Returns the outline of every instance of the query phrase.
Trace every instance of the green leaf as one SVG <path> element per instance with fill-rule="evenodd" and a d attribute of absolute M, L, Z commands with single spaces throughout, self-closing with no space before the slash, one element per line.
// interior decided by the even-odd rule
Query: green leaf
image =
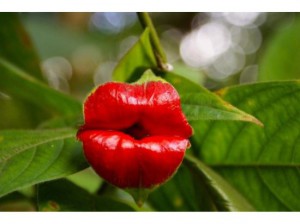
<path fill-rule="evenodd" d="M 236 120 L 250 122 L 254 123 L 258 125 L 262 126 L 262 123 L 254 117 L 233 106 L 227 102 L 223 100 L 215 94 L 185 78 L 177 75 L 173 73 L 167 73 L 162 76 L 172 84 L 177 90 L 180 94 L 182 109 L 184 113 L 189 121 L 214 120 Z"/>
<path fill-rule="evenodd" d="M 182 94 L 181 97 L 182 104 L 182 108 L 186 116 L 189 121 L 210 120 L 234 120 L 250 122 L 254 123 L 258 125 L 263 126 L 261 122 L 254 117 L 240 110 L 228 103 L 222 100 L 212 93 L 204 93 L 197 92 L 199 93 L 192 93 Z"/>
<path fill-rule="evenodd" d="M 139 39 L 135 44 L 124 56 L 116 67 L 113 72 L 113 78 L 115 81 L 126 82 L 131 82 L 135 81 L 143 74 L 145 70 L 156 67 L 156 62 L 155 57 L 152 50 L 149 33 L 149 28 L 146 28 Z"/>
<path fill-rule="evenodd" d="M 173 85 L 180 95 L 187 93 L 195 93 L 200 92 L 210 93 L 208 90 L 196 83 L 180 75 L 176 74 L 173 72 L 166 72 L 162 73 L 159 73 L 160 76 Z"/>
<path fill-rule="evenodd" d="M 41 72 L 39 59 L 28 34 L 21 23 L 21 22 L 17 13 L 0 13 L 0 39 L 1 37 L 0 45 L 0 58 L 5 59 L 11 63 L 16 65 L 39 80 L 43 80 L 42 72 Z"/>
<path fill-rule="evenodd" d="M 8 129 L 12 128 L 16 129 L 25 128 L 31 128 L 36 126 L 38 122 L 36 122 L 36 116 L 34 116 L 31 110 L 32 108 L 27 103 L 20 100 L 13 99 L 7 95 L 1 96 L 1 92 L 0 95 L 0 108 L 1 114 L 0 125 L 0 129 Z"/>
<path fill-rule="evenodd" d="M 52 112 L 54 114 L 58 114 L 67 115 L 81 114 L 81 104 L 76 100 L 45 85 L 10 63 L 4 60 L 0 59 L 0 90 L 12 96 L 25 100 L 34 104 L 44 111 L 46 113 Z"/>
<path fill-rule="evenodd" d="M 75 140 L 75 130 L 67 129 L 54 129 L 52 130 L 42 130 L 32 131 L 14 130 L 0 131 L 0 197 L 15 190 L 38 183 L 63 177 L 79 171 L 87 167 L 88 167 L 83 155 L 81 144 Z"/>
<path fill-rule="evenodd" d="M 260 68 L 259 72 L 258 81 L 284 80 L 295 79 L 300 79 L 300 65 L 299 61 L 300 55 L 300 18 L 296 18 L 292 24 L 284 24 L 271 38 L 267 43 L 266 50 L 262 56 L 259 68 Z"/>
<path fill-rule="evenodd" d="M 76 173 L 71 175 L 67 177 L 68 180 L 80 187 L 84 189 L 90 193 L 94 193 L 98 192 L 99 194 L 99 188 L 103 187 L 104 181 L 100 178 L 98 174 L 95 173 L 95 170 L 94 172 L 90 166 L 89 168 Z"/>
<path fill-rule="evenodd" d="M 245 111 L 254 115 L 264 123 L 264 128 L 257 127 L 252 124 L 218 121 L 192 123 L 196 133 L 192 138 L 194 154 L 204 162 L 222 174 L 225 179 L 229 182 L 258 210 L 264 211 L 289 210 L 300 211 L 300 199 L 298 195 L 298 189 L 300 189 L 300 177 L 299 173 L 300 163 L 300 150 L 299 146 L 300 126 L 300 119 L 299 115 L 300 107 L 300 85 L 299 81 L 289 82 L 276 82 L 246 85 L 242 86 L 227 88 L 219 92 L 223 99 L 240 108 Z"/>
<path fill-rule="evenodd" d="M 45 121 L 39 124 L 37 128 L 40 129 L 45 129 L 60 128 L 64 128 L 68 127 L 73 128 L 77 128 L 84 123 L 82 114 L 73 114 L 75 115 L 67 116 L 61 116 L 52 118 Z"/>
<path fill-rule="evenodd" d="M 196 199 L 196 193 L 195 189 L 193 185 L 193 180 L 190 171 L 183 163 L 179 168 L 175 175 L 168 181 L 150 194 L 147 201 L 152 207 L 158 211 L 201 211 L 203 210 L 199 205 L 198 201 Z"/>
<path fill-rule="evenodd" d="M 151 69 L 147 69 L 135 83 L 136 84 L 143 84 L 149 82 L 160 82 L 158 81 L 166 83 L 166 81 L 160 77 L 155 75 L 152 71 Z"/>
<path fill-rule="evenodd" d="M 202 84 L 205 82 L 206 76 L 204 72 L 196 68 L 191 67 L 186 64 L 182 62 L 176 62 L 172 63 L 173 68 L 172 72 L 178 75 L 182 76 L 187 79 L 191 80 L 193 82 L 198 85 Z"/>
<path fill-rule="evenodd" d="M 129 205 L 125 203 L 120 200 L 105 196 L 100 196 L 89 194 L 88 192 L 74 184 L 64 179 L 53 181 L 38 185 L 38 207 L 40 211 L 134 211 L 134 209 Z"/>
<path fill-rule="evenodd" d="M 186 154 L 184 162 L 189 168 L 194 178 L 195 183 L 197 188 L 204 188 L 201 193 L 204 193 L 205 189 L 205 195 L 200 195 L 201 199 L 206 199 L 205 206 L 210 202 L 212 207 L 219 211 L 252 211 L 254 210 L 247 200 L 229 184 L 220 176 L 215 172 L 204 164 L 192 156 Z M 204 201 L 199 200 L 200 205 Z M 207 200 L 206 197 L 209 197 L 210 201 Z"/>
<path fill-rule="evenodd" d="M 154 208 L 159 211 L 237 211 L 249 211 L 254 210 L 252 206 L 234 189 L 223 179 L 216 173 L 201 162 L 189 155 L 186 155 L 183 163 L 173 178 L 165 184 L 161 186 L 149 195 L 148 202 Z"/>

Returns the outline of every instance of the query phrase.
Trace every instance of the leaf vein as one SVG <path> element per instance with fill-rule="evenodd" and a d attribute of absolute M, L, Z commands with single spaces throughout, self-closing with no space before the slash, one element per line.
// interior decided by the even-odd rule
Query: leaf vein
<path fill-rule="evenodd" d="M 272 188 L 271 190 L 271 188 L 266 182 L 262 176 L 260 171 L 261 170 L 257 169 L 258 176 L 261 180 L 264 186 L 266 186 L 266 187 L 269 191 L 277 200 L 279 202 L 287 208 L 291 210 L 293 210 L 290 206 L 283 201 L 282 200 L 282 199 L 275 194 L 275 191 L 274 193 Z"/>
<path fill-rule="evenodd" d="M 69 138 L 74 137 L 74 134 L 68 133 L 68 134 L 57 136 L 58 137 L 49 138 L 45 140 L 32 144 L 27 145 L 25 146 L 13 148 L 15 149 L 15 153 L 14 154 L 10 154 L 7 156 L 4 155 L 1 159 L 0 157 L 0 163 L 7 161 L 12 158 L 12 157 L 17 155 L 28 149 L 30 149 L 34 147 L 48 143 L 53 141 L 66 139 Z"/>

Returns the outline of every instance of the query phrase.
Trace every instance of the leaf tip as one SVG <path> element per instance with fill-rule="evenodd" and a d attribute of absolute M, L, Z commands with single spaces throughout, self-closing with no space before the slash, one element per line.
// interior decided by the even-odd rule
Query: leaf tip
<path fill-rule="evenodd" d="M 151 69 L 147 69 L 142 75 L 140 78 L 140 79 L 133 83 L 137 84 L 141 84 L 146 83 L 152 81 L 159 81 L 164 83 L 168 82 L 166 81 L 162 78 L 155 75 Z"/>
<path fill-rule="evenodd" d="M 264 127 L 264 125 L 261 121 L 254 117 L 250 115 L 246 115 L 244 118 L 244 120 L 255 124 L 261 127 Z"/>

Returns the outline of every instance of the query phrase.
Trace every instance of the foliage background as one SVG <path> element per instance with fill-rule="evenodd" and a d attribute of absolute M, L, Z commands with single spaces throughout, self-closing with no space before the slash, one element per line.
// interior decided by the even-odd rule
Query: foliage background
<path fill-rule="evenodd" d="M 2 41 L 0 53 L 1 59 L 0 108 L 1 114 L 0 129 L 35 129 L 73 125 L 80 125 L 82 118 L 74 117 L 75 111 L 81 110 L 71 96 L 81 101 L 95 85 L 112 80 L 112 72 L 117 63 L 143 32 L 135 13 L 19 13 L 24 29 L 11 19 L 7 20 L 7 14 L 0 13 L 0 34 Z M 223 98 L 235 106 L 255 116 L 265 124 L 264 130 L 251 124 L 219 121 L 195 121 L 193 126 L 198 135 L 191 140 L 195 148 L 191 148 L 191 153 L 199 158 L 220 174 L 235 188 L 258 210 L 300 210 L 300 201 L 297 191 L 299 184 L 299 108 L 299 80 L 298 82 L 272 83 L 264 85 L 239 86 L 217 92 Z M 170 63 L 174 66 L 174 72 L 211 90 L 218 90 L 225 87 L 255 82 L 299 79 L 300 26 L 299 13 L 152 13 L 151 15 Z M 152 210 L 167 211 L 224 209 L 218 207 L 218 199 L 211 190 L 205 188 L 197 172 L 192 173 L 188 164 L 181 168 L 172 180 L 150 195 L 148 202 L 143 208 L 137 208 L 128 194 L 105 183 L 89 169 L 85 170 L 62 179 L 32 187 L 23 188 L 0 199 L 0 210 Z M 62 153 L 69 153 L 68 148 L 75 148 L 74 153 L 80 154 L 81 150 L 71 138 L 73 131 L 61 131 L 59 140 L 56 133 L 47 133 L 43 136 L 43 131 L 29 133 L 5 131 L 1 133 L 6 139 L 16 135 L 30 144 L 51 139 L 54 151 L 42 146 L 36 151 L 44 155 L 49 154 L 47 159 L 40 161 L 32 170 L 48 169 L 49 158 L 56 158 Z M 8 79 L 3 74 L 14 69 L 1 58 L 12 61 L 25 71 L 53 88 L 44 90 L 42 85 L 30 84 L 26 87 L 20 78 Z M 63 166 L 69 166 L 65 162 L 53 159 L 55 163 L 49 172 L 55 180 L 60 174 L 55 172 Z M 0 186 L 2 192 L 13 187 L 14 181 L 8 183 L 10 177 L 3 174 L 2 179 L 7 185 Z M 39 107 L 44 99 L 41 90 L 54 99 L 46 108 Z M 15 160 L 19 163 L 33 156 L 30 152 Z M 29 177 L 38 182 L 29 172 L 19 174 L 26 182 Z M 63 121 L 58 118 L 44 121 L 62 112 L 66 117 Z M 87 165 L 84 160 L 79 160 L 77 169 L 83 168 Z M 39 200 L 36 204 L 36 187 L 40 193 Z M 207 198 L 203 197 L 208 190 L 213 196 Z M 11 35 L 16 28 L 19 32 L 17 36 Z M 24 100 L 34 96 L 33 103 Z M 66 94 L 62 97 L 54 89 Z M 65 101 L 70 102 L 64 108 Z M 30 51 L 33 46 L 37 51 Z M 0 158 L 6 158 L 4 153 Z M 24 34 L 27 30 L 29 37 Z M 192 97 L 182 95 L 188 99 Z M 11 138 L 11 145 L 15 138 Z M 43 181 L 42 173 L 39 177 Z M 61 158 L 70 158 L 66 155 Z"/>

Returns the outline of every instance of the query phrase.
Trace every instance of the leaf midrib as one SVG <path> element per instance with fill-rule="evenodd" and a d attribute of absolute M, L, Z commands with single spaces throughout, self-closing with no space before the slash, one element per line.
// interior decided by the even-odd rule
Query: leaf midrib
<path fill-rule="evenodd" d="M 213 112 L 225 114 L 237 116 L 233 119 L 217 118 L 201 119 L 200 118 L 194 119 L 188 118 L 189 121 L 210 120 L 214 121 L 225 120 L 223 121 L 230 120 L 238 120 L 249 121 L 253 122 L 253 120 L 257 120 L 257 119 L 250 115 L 241 111 L 240 112 L 236 111 L 225 110 L 223 109 L 210 106 L 206 106 L 194 104 L 190 104 L 182 103 L 183 109 L 184 111 L 184 106 L 191 106 L 198 107 L 198 109 L 210 109 L 215 111 Z M 210 112 L 206 112 L 206 114 L 210 114 Z"/>
<path fill-rule="evenodd" d="M 223 110 L 225 109 L 221 108 L 221 105 L 205 104 L 199 104 L 195 102 L 182 102 L 181 104 L 186 106 L 203 107 L 210 108 L 224 112 L 224 111 L 226 112 L 238 114 L 242 113 L 246 114 L 245 112 L 241 111 L 236 108 L 233 107 L 231 108 L 227 106 L 224 107 L 229 110 Z"/>
<path fill-rule="evenodd" d="M 10 155 L 6 157 L 0 158 L 0 163 L 6 162 L 12 158 L 13 157 L 31 148 L 36 147 L 40 145 L 48 143 L 53 141 L 65 139 L 69 138 L 74 137 L 74 133 L 66 133 L 68 134 L 57 136 L 58 137 L 49 138 L 45 140 L 32 144 L 31 144 L 24 146 L 20 146 L 22 147 L 8 149 L 8 150 L 15 149 L 16 149 L 15 153 L 11 154 Z"/>

